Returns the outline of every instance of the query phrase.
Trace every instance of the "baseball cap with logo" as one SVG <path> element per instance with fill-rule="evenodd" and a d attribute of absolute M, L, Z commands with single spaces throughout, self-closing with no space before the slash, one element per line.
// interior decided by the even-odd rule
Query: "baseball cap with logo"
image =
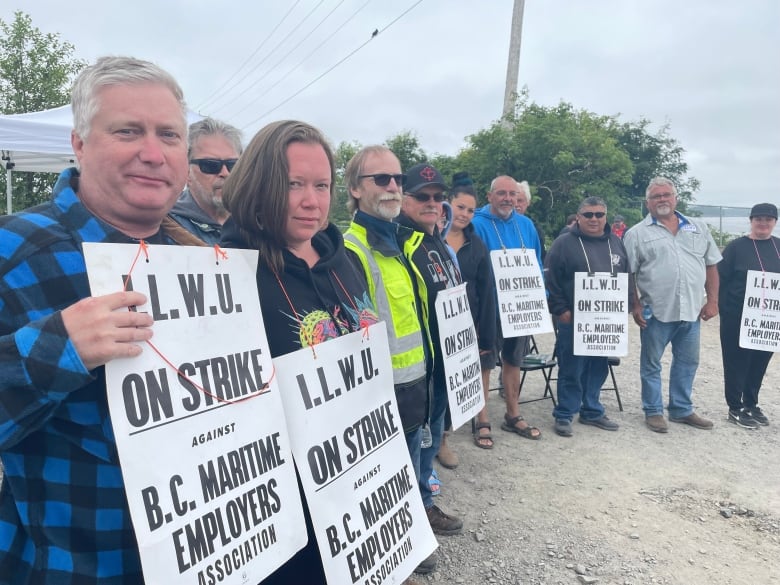
<path fill-rule="evenodd" d="M 405 173 L 407 177 L 404 187 L 404 191 L 410 193 L 416 193 L 421 189 L 430 186 L 436 186 L 444 190 L 448 189 L 440 172 L 431 165 L 427 163 L 420 163 L 412 167 Z"/>

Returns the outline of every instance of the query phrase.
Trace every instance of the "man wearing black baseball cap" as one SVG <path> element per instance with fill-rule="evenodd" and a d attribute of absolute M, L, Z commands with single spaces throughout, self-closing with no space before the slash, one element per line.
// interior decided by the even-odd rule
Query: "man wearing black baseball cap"
<path fill-rule="evenodd" d="M 433 461 L 439 449 L 444 431 L 444 422 L 447 405 L 447 394 L 443 360 L 440 349 L 438 321 L 435 308 L 435 301 L 438 291 L 461 284 L 460 274 L 438 230 L 437 221 L 442 215 L 447 186 L 440 172 L 428 163 L 420 163 L 407 170 L 401 213 L 396 221 L 402 227 L 399 231 L 399 239 L 411 237 L 415 231 L 423 234 L 422 244 L 417 249 L 411 258 L 424 279 L 427 290 L 429 330 L 434 347 L 434 366 L 432 376 L 432 399 L 429 424 L 432 440 L 430 445 L 421 449 L 419 484 L 422 497 L 429 521 L 434 532 L 441 535 L 453 535 L 461 532 L 463 524 L 461 519 L 446 514 L 433 504 L 432 492 L 428 480 L 433 470 Z"/>

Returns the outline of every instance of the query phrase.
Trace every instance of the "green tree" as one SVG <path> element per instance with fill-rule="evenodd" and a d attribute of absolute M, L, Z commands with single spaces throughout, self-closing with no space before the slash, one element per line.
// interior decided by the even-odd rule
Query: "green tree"
<path fill-rule="evenodd" d="M 335 198 L 331 203 L 329 215 L 330 221 L 337 224 L 343 230 L 349 225 L 351 218 L 346 206 L 348 196 L 348 192 L 344 177 L 346 166 L 352 157 L 362 148 L 361 144 L 356 141 L 349 142 L 343 141 L 334 149 L 334 155 L 336 171 L 336 181 Z"/>
<path fill-rule="evenodd" d="M 638 221 L 642 214 L 646 188 L 650 180 L 657 176 L 667 177 L 677 185 L 680 198 L 679 209 L 684 210 L 693 200 L 693 193 L 699 189 L 699 182 L 696 178 L 687 176 L 688 166 L 684 159 L 685 151 L 675 139 L 670 136 L 670 128 L 667 123 L 654 134 L 649 131 L 650 121 L 644 118 L 634 122 L 623 122 L 613 119 L 611 130 L 623 150 L 627 152 L 634 167 L 631 183 L 626 189 L 626 213 L 622 214 L 631 219 L 630 223 Z"/>
<path fill-rule="evenodd" d="M 422 148 L 416 135 L 412 132 L 407 130 L 399 133 L 387 139 L 384 144 L 388 148 L 398 157 L 403 172 L 416 164 L 429 161 L 429 156 Z"/>
<path fill-rule="evenodd" d="M 519 180 L 527 180 L 531 186 L 535 201 L 527 213 L 542 226 L 545 233 L 557 233 L 568 214 L 575 212 L 580 201 L 586 196 L 596 195 L 605 199 L 611 208 L 621 208 L 626 187 L 630 184 L 633 168 L 630 158 L 611 133 L 612 118 L 577 109 L 565 101 L 552 108 L 527 103 L 527 96 L 521 96 L 515 114 L 469 137 L 469 144 L 457 157 L 458 166 L 470 173 L 479 194 L 486 193 L 493 178 L 502 174 L 510 175 Z"/>
<path fill-rule="evenodd" d="M 30 16 L 18 10 L 9 24 L 0 19 L 0 113 L 6 114 L 32 112 L 64 105 L 70 101 L 70 89 L 74 76 L 86 66 L 86 62 L 73 58 L 74 46 L 60 38 L 60 34 L 44 33 L 33 25 Z M 14 209 L 22 209 L 48 199 L 51 186 L 56 178 L 52 173 L 13 173 Z M 2 211 L 6 209 L 6 189 L 7 175 L 3 164 L 2 177 Z"/>

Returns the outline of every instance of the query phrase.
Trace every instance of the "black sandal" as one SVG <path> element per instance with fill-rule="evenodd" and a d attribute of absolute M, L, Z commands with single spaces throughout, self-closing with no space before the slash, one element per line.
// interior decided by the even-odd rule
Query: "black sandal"
<path fill-rule="evenodd" d="M 493 440 L 491 432 L 491 423 L 477 422 L 473 430 L 473 437 L 475 445 L 480 448 L 489 450 L 493 448 L 494 446 Z M 486 428 L 490 431 L 486 434 L 480 434 L 479 430 Z M 481 441 L 491 441 L 487 445 L 480 442 Z"/>
<path fill-rule="evenodd" d="M 504 417 L 505 419 L 501 426 L 502 430 L 514 433 L 531 440 L 537 440 L 541 439 L 541 432 L 538 428 L 528 425 L 522 429 L 515 426 L 517 423 L 526 420 L 521 416 L 509 417 L 506 413 Z"/>

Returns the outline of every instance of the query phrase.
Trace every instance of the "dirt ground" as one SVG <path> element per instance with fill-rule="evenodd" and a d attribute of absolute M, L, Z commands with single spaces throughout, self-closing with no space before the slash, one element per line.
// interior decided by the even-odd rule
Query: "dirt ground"
<path fill-rule="evenodd" d="M 421 584 L 459 584 L 540 585 L 594 583 L 602 585 L 739 585 L 780 584 L 780 358 L 771 362 L 761 393 L 761 405 L 772 424 L 757 430 L 744 430 L 728 422 L 723 393 L 717 318 L 702 325 L 701 360 L 693 397 L 698 412 L 716 422 L 711 432 L 672 423 L 666 436 L 652 432 L 645 426 L 640 402 L 638 329 L 631 324 L 632 350 L 615 371 L 625 411 L 619 412 L 614 392 L 603 392 L 602 400 L 610 417 L 622 426 L 616 433 L 574 423 L 574 438 L 562 438 L 553 433 L 550 399 L 522 405 L 524 417 L 544 432 L 541 441 L 531 441 L 498 428 L 505 409 L 497 391 L 491 392 L 489 403 L 495 443 L 493 451 L 478 449 L 472 442 L 469 424 L 456 431 L 450 440 L 461 461 L 457 470 L 437 469 L 443 484 L 437 505 L 464 518 L 465 530 L 460 536 L 440 537 L 439 567 L 432 575 L 414 577 Z M 543 396 L 542 374 L 534 371 L 527 380 L 521 398 L 526 399 Z M 542 353 L 552 352 L 552 334 L 537 338 Z M 492 387 L 499 385 L 495 371 Z"/>
<path fill-rule="evenodd" d="M 638 584 L 780 584 L 780 359 L 773 360 L 765 377 L 760 404 L 770 419 L 770 426 L 748 431 L 728 422 L 723 392 L 718 318 L 702 325 L 701 359 L 693 395 L 697 412 L 715 422 L 714 430 L 706 431 L 671 422 L 667 435 L 651 432 L 645 425 L 640 401 L 638 328 L 632 324 L 630 353 L 615 370 L 625 412 L 619 412 L 614 392 L 603 391 L 602 400 L 610 417 L 622 426 L 616 433 L 574 423 L 574 438 L 561 438 L 553 432 L 550 399 L 522 405 L 521 410 L 528 421 L 542 429 L 543 439 L 534 442 L 498 428 L 505 409 L 497 392 L 491 392 L 489 403 L 495 447 L 492 451 L 479 449 L 472 442 L 470 424 L 460 428 L 450 438 L 461 462 L 456 470 L 437 468 L 443 484 L 437 505 L 465 519 L 463 535 L 439 538 L 439 567 L 431 576 L 415 576 L 420 583 L 455 583 L 539 585 L 589 583 L 629 585 Z M 539 398 L 543 392 L 542 374 L 530 373 L 520 398 Z M 540 338 L 541 352 L 552 352 L 552 334 Z M 667 354 L 663 375 L 669 376 Z M 496 369 L 492 386 L 498 386 Z"/>

